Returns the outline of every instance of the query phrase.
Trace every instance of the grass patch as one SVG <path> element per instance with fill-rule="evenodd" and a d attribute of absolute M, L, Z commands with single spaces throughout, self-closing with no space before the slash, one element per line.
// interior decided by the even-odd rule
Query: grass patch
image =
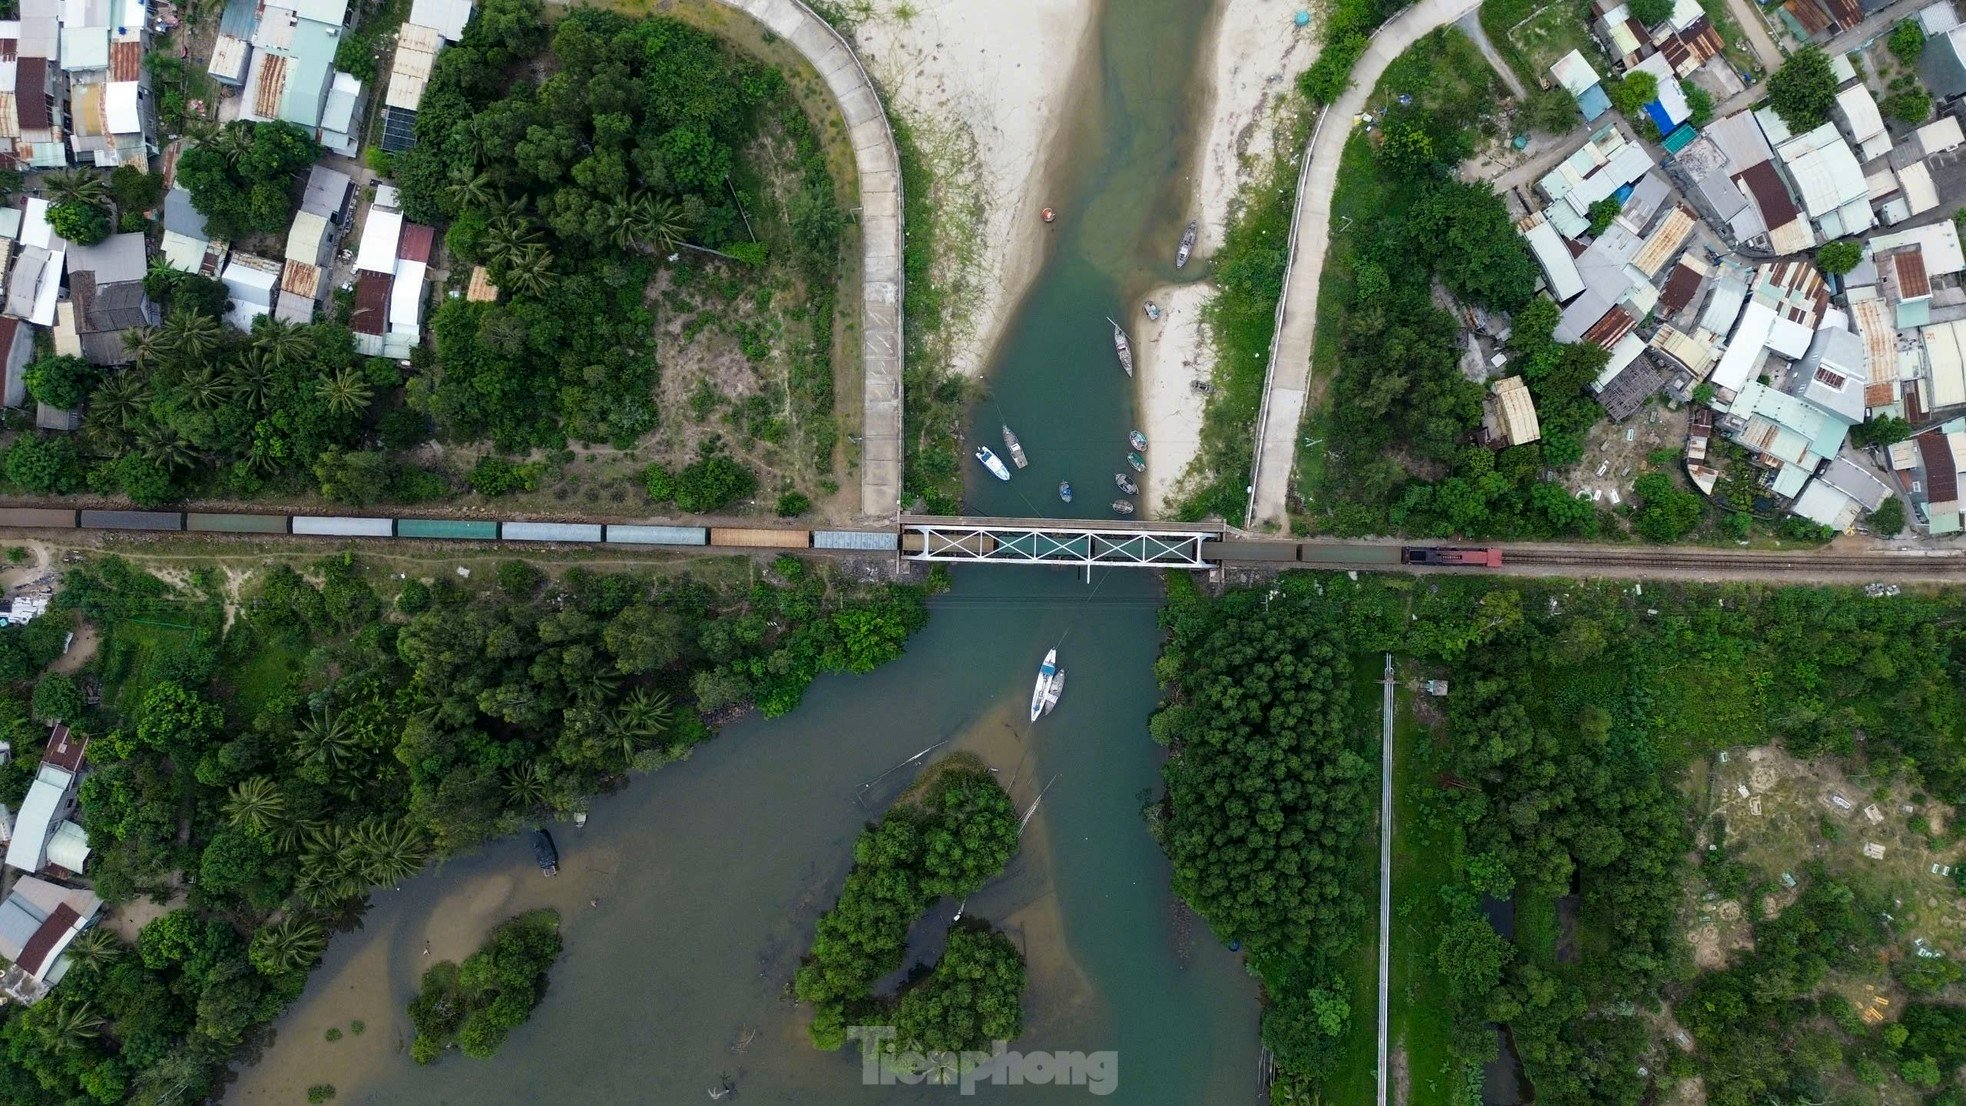
<path fill-rule="evenodd" d="M 1412 715 L 1410 694 L 1403 689 L 1398 694 L 1395 727 L 1393 893 L 1393 927 L 1389 1005 L 1390 1047 L 1405 1050 L 1410 1083 L 1409 1106 L 1456 1106 L 1458 1089 L 1465 1085 L 1454 1067 L 1453 1024 L 1447 988 L 1433 955 L 1439 935 L 1449 921 L 1439 889 L 1462 882 L 1463 846 L 1459 830 L 1431 825 L 1423 813 L 1435 782 L 1430 754 L 1434 731 Z"/>
<path fill-rule="evenodd" d="M 1574 49 L 1582 52 L 1603 75 L 1607 70 L 1601 50 L 1589 32 L 1589 5 L 1571 0 L 1562 0 L 1540 5 L 1533 0 L 1485 0 L 1480 9 L 1480 23 L 1495 47 L 1508 61 L 1529 88 L 1539 87 L 1547 76 L 1551 65 Z"/>
<path fill-rule="evenodd" d="M 233 716 L 240 724 L 249 724 L 267 703 L 296 684 L 296 679 L 302 672 L 307 650 L 295 639 L 266 639 L 255 635 L 241 636 L 241 641 L 251 640 L 250 648 L 241 651 L 243 655 L 232 672 Z"/>
<path fill-rule="evenodd" d="M 1545 967 L 1553 967 L 1556 962 L 1556 947 L 1558 936 L 1558 922 L 1555 896 L 1527 889 L 1518 892 L 1514 899 L 1516 943 L 1529 962 Z"/>
<path fill-rule="evenodd" d="M 1751 73 L 1757 83 L 1764 75 L 1760 60 L 1748 44 L 1744 33 L 1725 0 L 1699 0 L 1704 13 L 1723 39 L 1725 55 L 1738 73 Z"/>
<path fill-rule="evenodd" d="M 889 117 L 899 153 L 905 226 L 903 319 L 904 333 L 904 502 L 922 500 L 929 514 L 957 514 L 961 493 L 960 460 L 961 418 L 969 394 L 964 381 L 945 367 L 952 338 L 948 295 L 935 278 L 942 261 L 942 240 L 953 233 L 936 195 L 936 178 L 916 129 L 890 110 Z"/>

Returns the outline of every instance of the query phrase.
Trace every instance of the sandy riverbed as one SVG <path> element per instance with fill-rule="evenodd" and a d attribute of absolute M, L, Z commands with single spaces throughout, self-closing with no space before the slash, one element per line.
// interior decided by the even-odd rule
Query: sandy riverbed
<path fill-rule="evenodd" d="M 1280 118 L 1298 76 L 1316 57 L 1315 25 L 1297 29 L 1291 19 L 1298 6 L 1278 0 L 1225 0 L 1203 63 L 1209 82 L 1209 129 L 1199 154 L 1198 183 L 1193 205 L 1200 225 L 1196 257 L 1189 269 L 1205 271 L 1209 256 L 1222 241 L 1236 198 L 1274 152 Z M 1143 489 L 1146 512 L 1158 515 L 1198 451 L 1204 395 L 1193 390 L 1191 382 L 1210 378 L 1214 356 L 1205 339 L 1200 315 L 1214 289 L 1210 282 L 1157 286 L 1146 294 L 1165 309 L 1161 322 L 1138 324 L 1138 398 L 1154 457 Z"/>
<path fill-rule="evenodd" d="M 964 304 L 951 351 L 951 369 L 971 378 L 982 374 L 1006 318 L 1033 280 L 1043 258 L 1046 156 L 1068 114 L 1076 83 L 1090 68 L 1096 5 L 1092 0 L 1016 0 L 1013 15 L 1000 0 L 871 0 L 849 6 L 859 54 L 902 118 L 910 123 L 938 180 L 938 206 L 946 221 L 971 223 L 954 249 L 942 251 L 953 270 L 943 275 L 950 302 Z"/>

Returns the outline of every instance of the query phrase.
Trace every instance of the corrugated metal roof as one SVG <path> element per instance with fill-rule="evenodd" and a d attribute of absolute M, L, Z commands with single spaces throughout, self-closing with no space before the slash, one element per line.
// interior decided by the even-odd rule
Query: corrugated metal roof
<path fill-rule="evenodd" d="M 143 130 L 142 118 L 139 100 L 139 85 L 135 82 L 116 81 L 107 85 L 104 101 L 105 133 L 115 135 L 141 134 Z"/>
<path fill-rule="evenodd" d="M 285 263 L 280 283 L 281 293 L 313 299 L 317 297 L 320 278 L 324 270 L 318 265 L 289 259 Z"/>
<path fill-rule="evenodd" d="M 1682 206 L 1675 206 L 1661 222 L 1631 263 L 1649 278 L 1656 276 L 1658 272 L 1682 247 L 1694 228 L 1695 221 L 1691 213 Z"/>
<path fill-rule="evenodd" d="M 1684 259 L 1674 267 L 1669 275 L 1660 299 L 1660 305 L 1666 315 L 1675 315 L 1691 303 L 1696 296 L 1705 278 L 1705 268 L 1690 259 Z"/>
<path fill-rule="evenodd" d="M 1636 327 L 1638 321 L 1624 306 L 1615 306 L 1609 310 L 1598 320 L 1586 330 L 1582 337 L 1583 341 L 1596 344 L 1608 351 Z"/>
<path fill-rule="evenodd" d="M 1739 172 L 1735 178 L 1759 210 L 1763 223 L 1772 230 L 1794 221 L 1799 211 L 1771 161 L 1763 161 L 1754 164 Z"/>
<path fill-rule="evenodd" d="M 113 42 L 109 49 L 109 78 L 112 82 L 139 81 L 143 75 L 143 47 L 138 41 Z"/>
<path fill-rule="evenodd" d="M 473 267 L 465 295 L 468 302 L 496 302 L 500 291 L 490 280 L 487 269 L 481 265 Z"/>
<path fill-rule="evenodd" d="M 1931 502 L 1952 502 L 1958 500 L 1958 470 L 1946 435 L 1937 431 L 1929 431 L 1915 436 L 1926 476 L 1926 495 Z"/>
<path fill-rule="evenodd" d="M 366 218 L 356 261 L 356 269 L 364 271 L 393 274 L 396 268 L 397 248 L 403 225 L 403 213 L 371 206 Z"/>
<path fill-rule="evenodd" d="M 416 337 L 420 331 L 427 265 L 421 262 L 403 261 L 394 277 L 391 292 L 388 322 L 390 332 Z"/>
<path fill-rule="evenodd" d="M 1922 252 L 1917 249 L 1903 249 L 1890 256 L 1900 298 L 1908 300 L 1926 297 L 1931 294 L 1931 285 L 1924 267 Z"/>
<path fill-rule="evenodd" d="M 413 0 L 409 16 L 410 22 L 435 29 L 451 42 L 459 41 L 472 13 L 473 7 L 471 0 Z"/>
<path fill-rule="evenodd" d="M 254 115 L 268 120 L 278 118 L 281 103 L 284 97 L 288 59 L 280 54 L 263 51 L 254 58 L 252 109 Z"/>
<path fill-rule="evenodd" d="M 1932 406 L 1935 410 L 1966 403 L 1966 352 L 1959 347 L 1961 335 L 1957 324 L 1945 323 L 1925 327 L 1920 330 L 1920 338 L 1925 351 L 1928 377 L 1931 383 Z"/>
<path fill-rule="evenodd" d="M 216 40 L 207 72 L 217 79 L 232 84 L 239 84 L 245 80 L 250 45 L 243 39 L 221 34 Z"/>
<path fill-rule="evenodd" d="M 357 274 L 355 305 L 349 322 L 355 333 L 380 336 L 387 330 L 393 278 L 392 274 L 364 271 Z"/>
<path fill-rule="evenodd" d="M 401 260 L 428 263 L 431 257 L 435 235 L 434 228 L 424 224 L 404 223 L 397 246 L 397 258 Z"/>

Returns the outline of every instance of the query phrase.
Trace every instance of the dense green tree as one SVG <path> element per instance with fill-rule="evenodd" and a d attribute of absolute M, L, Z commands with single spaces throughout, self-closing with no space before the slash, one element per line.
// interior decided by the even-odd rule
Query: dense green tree
<path fill-rule="evenodd" d="M 1669 476 L 1657 473 L 1648 473 L 1634 482 L 1634 493 L 1641 503 L 1634 515 L 1635 528 L 1648 540 L 1661 543 L 1676 541 L 1697 526 L 1704 514 L 1704 503 L 1698 494 L 1675 488 Z"/>
<path fill-rule="evenodd" d="M 1827 54 L 1818 46 L 1808 45 L 1791 54 L 1768 80 L 1768 98 L 1770 106 L 1791 130 L 1798 132 L 1812 129 L 1828 120 L 1838 84 Z"/>
<path fill-rule="evenodd" d="M 1843 276 L 1855 268 L 1862 261 L 1863 249 L 1861 242 L 1846 239 L 1827 243 L 1817 249 L 1816 266 L 1829 276 Z"/>
<path fill-rule="evenodd" d="M 190 192 L 194 206 L 205 216 L 208 230 L 220 238 L 235 239 L 283 231 L 292 217 L 294 176 L 320 157 L 321 148 L 303 128 L 285 121 L 265 122 L 236 121 L 224 125 L 217 133 L 188 147 L 178 161 L 176 181 Z"/>

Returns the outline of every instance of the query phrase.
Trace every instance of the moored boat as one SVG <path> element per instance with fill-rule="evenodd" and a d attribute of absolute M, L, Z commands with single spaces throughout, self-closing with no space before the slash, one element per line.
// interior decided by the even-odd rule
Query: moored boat
<path fill-rule="evenodd" d="M 1059 673 L 1056 648 L 1048 651 L 1039 669 L 1030 704 L 1030 720 L 1034 722 L 1046 711 L 1046 698 L 1050 694 L 1052 685 Z"/>
<path fill-rule="evenodd" d="M 533 845 L 536 861 L 543 874 L 549 878 L 558 874 L 558 855 L 556 846 L 548 831 L 541 827 L 535 827 Z"/>
<path fill-rule="evenodd" d="M 1055 672 L 1050 685 L 1042 698 L 1041 707 L 1041 713 L 1047 715 L 1052 712 L 1061 697 L 1066 675 L 1063 669 L 1059 668 Z"/>
<path fill-rule="evenodd" d="M 1071 484 L 1067 481 L 1061 481 L 1058 488 L 1058 493 L 1060 498 L 1063 502 L 1070 503 L 1073 499 L 1073 492 Z"/>
<path fill-rule="evenodd" d="M 1026 467 L 1028 461 L 1025 453 L 1018 438 L 1006 424 L 1001 427 L 1004 443 L 1014 465 L 1020 469 Z"/>
<path fill-rule="evenodd" d="M 1184 267 L 1190 258 L 1198 236 L 1198 224 L 1194 221 L 1190 221 L 1185 228 L 1177 248 L 1175 263 L 1177 269 Z"/>
<path fill-rule="evenodd" d="M 1129 340 L 1123 328 L 1115 321 L 1109 317 L 1108 321 L 1113 326 L 1113 339 L 1117 355 L 1123 369 L 1130 378 L 1133 374 L 1133 359 Z"/>
<path fill-rule="evenodd" d="M 1147 316 L 1151 321 L 1159 321 L 1162 315 L 1162 310 L 1158 304 L 1150 300 L 1144 302 L 1144 309 Z"/>
<path fill-rule="evenodd" d="M 1143 453 L 1147 451 L 1148 443 L 1147 439 L 1141 431 L 1136 429 L 1130 431 L 1128 435 L 1128 441 L 1134 450 Z"/>
<path fill-rule="evenodd" d="M 1124 516 L 1129 516 L 1135 513 L 1135 508 L 1132 502 L 1126 499 L 1118 499 L 1112 503 L 1111 508 L 1115 513 Z"/>
<path fill-rule="evenodd" d="M 1000 480 L 1008 482 L 1011 478 L 1011 474 L 994 452 L 987 447 L 978 446 L 974 455 L 990 472 Z"/>
<path fill-rule="evenodd" d="M 1122 472 L 1114 474 L 1116 486 L 1128 495 L 1135 495 L 1139 493 L 1139 486 L 1125 474 Z"/>
<path fill-rule="evenodd" d="M 1146 465 L 1144 458 L 1138 453 L 1134 452 L 1129 452 L 1126 456 L 1127 463 L 1132 467 L 1135 472 L 1144 472 Z"/>

